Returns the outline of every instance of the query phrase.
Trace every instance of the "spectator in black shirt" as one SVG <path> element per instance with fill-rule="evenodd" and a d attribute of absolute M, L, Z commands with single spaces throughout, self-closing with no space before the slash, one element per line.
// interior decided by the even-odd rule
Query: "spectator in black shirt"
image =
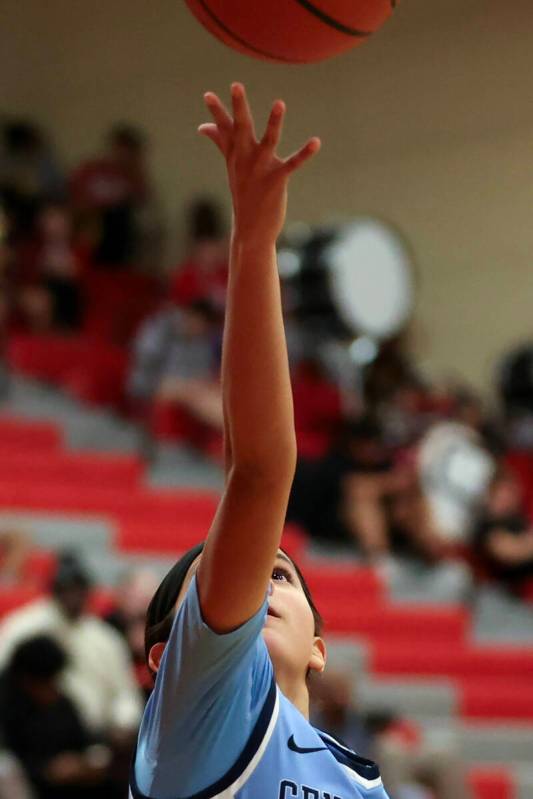
<path fill-rule="evenodd" d="M 6 671 L 2 701 L 2 721 L 6 747 L 16 755 L 28 774 L 38 799 L 95 799 L 109 795 L 106 786 L 110 753 L 89 734 L 72 702 L 58 689 L 58 678 L 66 663 L 66 655 L 58 644 L 46 635 L 40 635 L 23 641 L 14 651 Z"/>
<path fill-rule="evenodd" d="M 382 441 L 380 427 L 370 418 L 363 418 L 359 420 L 347 422 L 338 443 L 318 462 L 299 460 L 289 504 L 288 519 L 302 525 L 315 538 L 338 543 L 355 543 L 364 554 L 371 558 L 377 558 L 388 553 L 390 547 L 389 534 L 389 524 L 390 518 L 388 500 L 397 489 L 398 475 Z"/>
<path fill-rule="evenodd" d="M 525 511 L 520 487 L 514 475 L 507 471 L 501 471 L 494 479 L 490 488 L 484 513 L 479 523 L 475 537 L 476 551 L 484 560 L 492 577 L 499 580 L 514 592 L 519 593 L 524 583 L 533 577 L 533 528 Z"/>

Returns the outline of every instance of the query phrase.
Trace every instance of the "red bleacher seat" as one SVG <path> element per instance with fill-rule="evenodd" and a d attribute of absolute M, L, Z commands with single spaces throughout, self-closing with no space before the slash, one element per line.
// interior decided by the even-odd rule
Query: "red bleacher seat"
<path fill-rule="evenodd" d="M 455 678 L 482 675 L 486 677 L 504 677 L 521 679 L 533 674 L 533 649 L 516 647 L 477 647 L 471 644 L 457 644 L 452 647 L 432 641 L 430 646 L 415 648 L 407 644 L 390 641 L 382 641 L 374 646 L 372 653 L 372 669 L 377 673 L 391 675 L 447 676 Z"/>
<path fill-rule="evenodd" d="M 18 452 L 50 451 L 58 450 L 61 444 L 62 435 L 58 427 L 50 423 L 28 421 L 24 419 L 10 417 L 8 418 L 0 418 L 0 452 L 4 458 Z"/>
<path fill-rule="evenodd" d="M 0 481 L 32 481 L 52 482 L 62 485 L 80 484 L 86 486 L 109 486 L 131 488 L 139 485 L 143 467 L 139 459 L 133 456 L 113 455 L 101 455 L 90 452 L 44 452 L 27 450 L 19 452 L 15 451 L 0 460 Z"/>
<path fill-rule="evenodd" d="M 42 593 L 40 589 L 34 586 L 2 586 L 0 589 L 0 618 L 22 606 L 37 599 Z"/>
<path fill-rule="evenodd" d="M 474 799 L 517 799 L 517 794 L 512 776 L 509 771 L 502 767 L 485 767 L 479 766 L 469 770 L 468 777 L 468 783 L 473 795 Z"/>
<path fill-rule="evenodd" d="M 51 580 L 55 572 L 57 560 L 55 552 L 37 549 L 30 552 L 23 566 L 23 578 L 24 582 L 36 587 L 44 589 L 48 588 Z"/>
<path fill-rule="evenodd" d="M 399 641 L 403 640 L 424 645 L 438 643 L 454 646 L 463 641 L 468 626 L 468 613 L 462 608 L 454 608 L 404 605 L 362 600 L 340 604 L 333 598 L 329 604 L 321 603 L 320 610 L 324 617 L 327 630 L 338 633 L 351 634 L 378 640 Z"/>
<path fill-rule="evenodd" d="M 56 384 L 61 386 L 80 399 L 97 404 L 121 407 L 124 401 L 124 383 L 128 362 L 128 353 L 119 347 L 83 336 L 73 336 L 18 334 L 10 337 L 8 344 L 8 359 L 13 368 L 38 379 Z"/>
<path fill-rule="evenodd" d="M 340 567 L 327 562 L 313 561 L 302 565 L 305 577 L 317 606 L 326 606 L 333 601 L 336 603 L 353 602 L 361 600 L 374 603 L 384 597 L 384 587 L 376 572 L 371 569 L 358 566 Z"/>
<path fill-rule="evenodd" d="M 471 719 L 514 720 L 533 721 L 533 682 L 530 676 L 526 678 L 507 677 L 489 678 L 478 675 L 470 678 L 463 678 L 460 682 L 460 712 L 463 717 Z"/>
<path fill-rule="evenodd" d="M 134 514 L 122 515 L 122 521 L 119 527 L 115 546 L 124 551 L 176 555 L 205 540 L 215 508 L 211 500 L 208 509 L 206 505 L 206 515 L 195 513 L 181 513 L 169 521 L 155 523 L 151 520 L 146 518 L 140 518 Z M 296 530 L 288 528 L 283 536 L 282 545 L 292 557 L 297 557 L 296 552 L 301 552 L 307 543 Z"/>
<path fill-rule="evenodd" d="M 36 510 L 114 516 L 119 520 L 126 518 L 135 518 L 146 521 L 153 525 L 172 523 L 180 519 L 188 519 L 191 523 L 203 525 L 203 529 L 208 529 L 215 511 L 218 499 L 215 493 L 203 491 L 157 491 L 144 488 L 124 488 L 93 486 L 83 484 L 67 485 L 60 485 L 55 482 L 31 482 L 21 479 L 5 480 L 0 481 L 0 506 L 16 509 Z"/>

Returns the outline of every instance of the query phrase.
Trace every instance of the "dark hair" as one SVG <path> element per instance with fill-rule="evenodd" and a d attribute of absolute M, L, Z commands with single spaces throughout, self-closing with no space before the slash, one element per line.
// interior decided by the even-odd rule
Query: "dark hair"
<path fill-rule="evenodd" d="M 133 125 L 126 123 L 117 123 L 110 131 L 108 135 L 109 142 L 114 145 L 124 146 L 135 150 L 140 151 L 145 144 L 145 135 L 141 130 Z"/>
<path fill-rule="evenodd" d="M 42 137 L 37 127 L 30 121 L 17 119 L 9 122 L 5 125 L 3 132 L 4 145 L 7 151 L 11 154 L 15 154 L 24 153 L 30 150 L 37 150 L 42 144 Z"/>
<path fill-rule="evenodd" d="M 7 668 L 7 673 L 12 681 L 16 681 L 22 678 L 29 678 L 42 681 L 47 681 L 57 676 L 63 669 L 67 662 L 67 656 L 59 644 L 51 637 L 43 634 L 25 640 L 16 647 L 12 655 Z"/>
<path fill-rule="evenodd" d="M 59 556 L 55 573 L 52 581 L 51 588 L 52 594 L 55 596 L 63 590 L 74 587 L 82 588 L 89 591 L 91 585 L 91 581 L 89 576 L 83 565 L 74 553 L 64 552 Z"/>
<path fill-rule="evenodd" d="M 192 301 L 185 306 L 184 310 L 202 317 L 206 322 L 213 323 L 219 321 L 220 315 L 213 303 L 207 298 L 199 298 Z"/>
<path fill-rule="evenodd" d="M 187 224 L 189 237 L 191 241 L 208 240 L 218 240 L 224 235 L 224 227 L 218 205 L 215 201 L 207 197 L 195 199 L 190 205 L 187 212 Z"/>
<path fill-rule="evenodd" d="M 168 641 L 174 620 L 174 608 L 186 575 L 193 562 L 203 552 L 204 542 L 188 550 L 169 571 L 156 591 L 148 607 L 146 618 L 145 633 L 145 655 L 147 663 L 151 648 L 157 643 Z M 301 571 L 292 558 L 291 560 L 313 615 L 315 635 L 320 635 L 323 627 L 323 620 L 315 605 L 309 588 Z"/>

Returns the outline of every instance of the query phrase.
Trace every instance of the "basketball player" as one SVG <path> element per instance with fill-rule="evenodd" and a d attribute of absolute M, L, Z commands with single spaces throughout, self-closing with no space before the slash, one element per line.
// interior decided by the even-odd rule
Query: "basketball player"
<path fill-rule="evenodd" d="M 234 213 L 222 373 L 226 425 L 227 475 L 224 494 L 205 543 L 188 552 L 171 570 L 154 595 L 147 614 L 146 644 L 148 665 L 157 678 L 143 718 L 131 778 L 132 799 L 206 799 L 219 796 L 246 799 L 348 799 L 352 797 L 386 799 L 378 768 L 309 724 L 308 678 L 325 670 L 326 650 L 320 635 L 320 619 L 298 568 L 279 548 L 296 456 L 292 401 L 282 315 L 275 246 L 285 218 L 288 177 L 318 151 L 321 142 L 314 138 L 287 160 L 276 155 L 285 109 L 281 101 L 274 103 L 264 136 L 258 142 L 243 86 L 232 85 L 232 115 L 215 94 L 207 93 L 204 100 L 215 121 L 198 129 L 216 144 L 226 161 Z"/>

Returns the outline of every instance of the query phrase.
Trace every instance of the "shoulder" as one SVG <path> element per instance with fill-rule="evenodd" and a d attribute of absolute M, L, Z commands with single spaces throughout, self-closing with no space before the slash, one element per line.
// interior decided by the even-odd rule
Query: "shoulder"
<path fill-rule="evenodd" d="M 378 765 L 373 761 L 363 757 L 358 754 L 327 733 L 317 730 L 319 736 L 335 759 L 358 785 L 367 790 L 379 787 L 382 785 L 381 777 Z"/>

